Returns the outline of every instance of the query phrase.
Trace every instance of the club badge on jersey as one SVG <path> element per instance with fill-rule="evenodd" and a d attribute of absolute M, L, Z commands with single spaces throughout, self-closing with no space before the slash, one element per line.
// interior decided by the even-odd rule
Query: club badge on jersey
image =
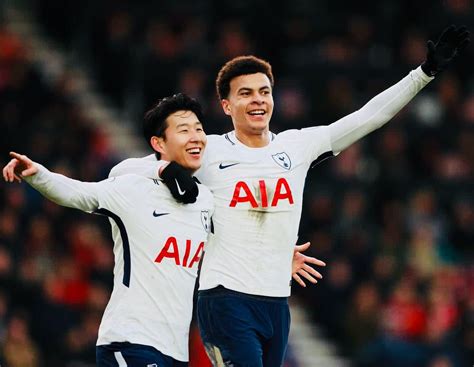
<path fill-rule="evenodd" d="M 291 168 L 291 160 L 287 153 L 283 152 L 281 152 L 279 153 L 273 154 L 272 157 L 273 159 L 278 165 L 287 170 L 290 170 Z"/>
<path fill-rule="evenodd" d="M 202 210 L 201 213 L 201 221 L 206 232 L 209 233 L 211 230 L 211 217 L 209 211 L 210 210 Z"/>

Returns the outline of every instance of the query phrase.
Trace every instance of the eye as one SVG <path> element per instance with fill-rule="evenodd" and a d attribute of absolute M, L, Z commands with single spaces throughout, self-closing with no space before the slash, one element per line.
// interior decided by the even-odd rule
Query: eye
<path fill-rule="evenodd" d="M 250 92 L 246 92 L 248 91 L 244 92 L 241 92 L 241 95 L 244 96 L 249 96 L 250 94 Z"/>
<path fill-rule="evenodd" d="M 178 132 L 180 133 L 187 133 L 188 131 L 188 129 L 183 129 Z"/>
<path fill-rule="evenodd" d="M 270 93 L 270 91 L 266 90 L 261 92 L 263 93 L 261 94 L 265 95 L 269 95 Z"/>

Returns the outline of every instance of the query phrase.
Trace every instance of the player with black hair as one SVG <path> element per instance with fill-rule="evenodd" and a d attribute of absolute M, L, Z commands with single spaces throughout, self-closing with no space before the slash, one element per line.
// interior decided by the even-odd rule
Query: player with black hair
<path fill-rule="evenodd" d="M 115 261 L 113 290 L 100 325 L 97 343 L 97 367 L 140 367 L 147 366 L 176 367 L 187 366 L 188 354 L 189 330 L 192 316 L 193 296 L 198 266 L 210 228 L 210 218 L 213 212 L 213 196 L 205 186 L 197 184 L 193 185 L 193 204 L 185 205 L 177 202 L 161 180 L 134 175 L 126 175 L 94 183 L 77 181 L 52 172 L 25 156 L 11 152 L 13 159 L 3 169 L 4 179 L 8 182 L 25 180 L 47 198 L 60 205 L 110 217 L 111 222 Z M 176 162 L 183 174 L 192 175 L 200 166 L 206 143 L 206 137 L 202 125 L 202 111 L 198 102 L 183 94 L 178 94 L 161 100 L 145 115 L 144 128 L 146 138 L 154 152 L 163 159 Z"/>

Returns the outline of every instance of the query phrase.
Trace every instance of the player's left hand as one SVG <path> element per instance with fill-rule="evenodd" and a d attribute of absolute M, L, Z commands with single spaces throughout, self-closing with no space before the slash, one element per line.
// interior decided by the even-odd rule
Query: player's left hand
<path fill-rule="evenodd" d="M 303 287 L 306 287 L 306 284 L 302 277 L 308 280 L 314 284 L 318 282 L 317 279 L 322 279 L 323 277 L 321 274 L 308 264 L 320 266 L 326 266 L 325 262 L 322 261 L 313 257 L 307 256 L 302 253 L 309 248 L 311 242 L 307 242 L 302 245 L 295 246 L 293 259 L 292 264 L 292 276 L 295 281 Z"/>
<path fill-rule="evenodd" d="M 12 182 L 16 181 L 21 182 L 21 177 L 25 177 L 33 175 L 37 173 L 38 169 L 34 162 L 25 155 L 22 155 L 14 152 L 10 152 L 10 155 L 12 158 L 8 164 L 3 168 L 3 177 L 6 182 Z"/>
<path fill-rule="evenodd" d="M 188 170 L 176 162 L 172 161 L 161 170 L 160 177 L 161 177 L 175 199 L 179 202 L 184 204 L 188 204 L 196 202 L 199 191 L 198 185 Z"/>
<path fill-rule="evenodd" d="M 427 41 L 427 47 L 428 49 L 426 59 L 421 66 L 423 71 L 429 76 L 434 76 L 445 69 L 454 58 L 467 47 L 470 41 L 470 33 L 465 26 L 458 27 L 451 25 L 443 31 L 443 32 L 436 43 L 431 40 Z"/>

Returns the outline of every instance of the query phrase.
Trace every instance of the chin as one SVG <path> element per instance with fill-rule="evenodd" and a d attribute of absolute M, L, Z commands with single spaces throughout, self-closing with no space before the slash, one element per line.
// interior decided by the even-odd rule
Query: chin
<path fill-rule="evenodd" d="M 201 166 L 201 162 L 195 162 L 187 164 L 183 167 L 185 168 L 193 173 L 198 170 Z"/>
<path fill-rule="evenodd" d="M 256 129 L 262 130 L 263 129 L 268 128 L 269 124 L 269 120 L 265 119 L 266 120 L 257 121 L 253 121 L 249 122 L 249 125 Z"/>

